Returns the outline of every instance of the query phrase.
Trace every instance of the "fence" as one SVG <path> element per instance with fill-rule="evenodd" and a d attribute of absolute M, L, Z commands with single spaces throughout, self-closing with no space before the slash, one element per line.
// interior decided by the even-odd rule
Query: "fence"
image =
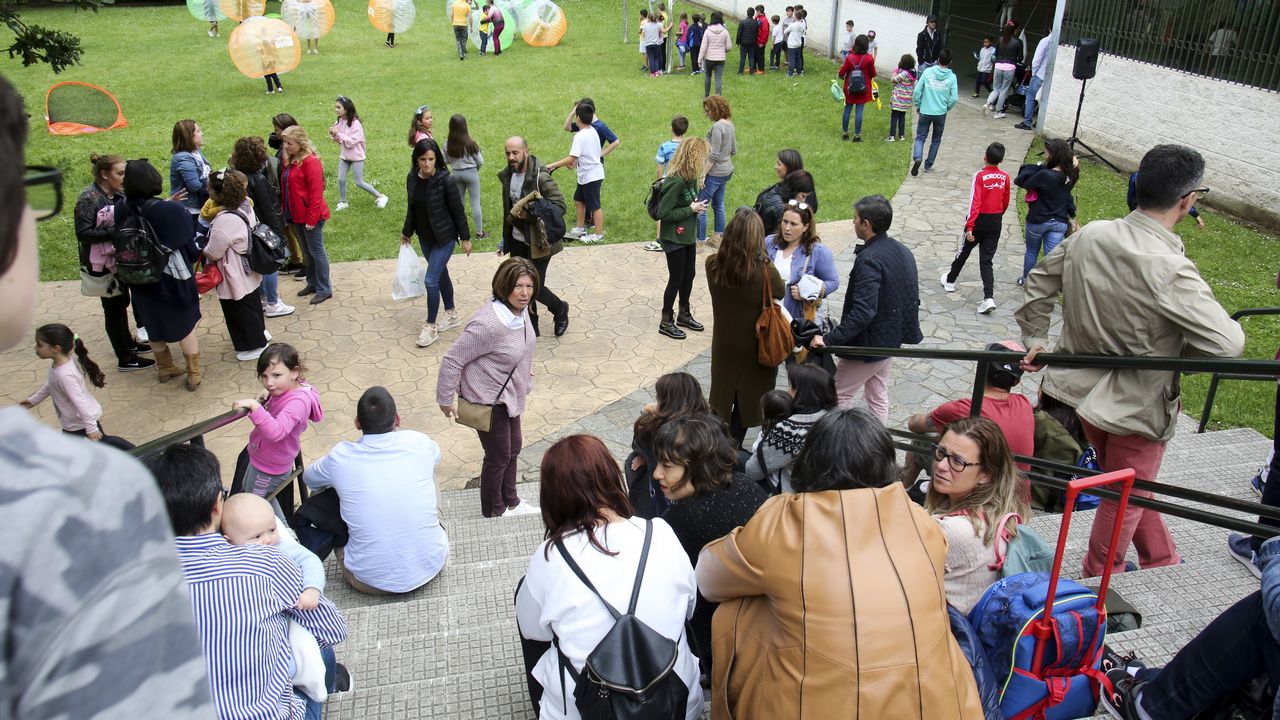
<path fill-rule="evenodd" d="M 933 12 L 933 0 L 861 0 L 864 4 L 874 5 L 903 11 L 926 16 Z"/>
<path fill-rule="evenodd" d="M 1202 2 L 1147 2 L 1143 0 L 1070 0 L 1062 27 L 1062 43 L 1073 46 L 1084 37 L 1098 38 L 1104 53 L 1271 91 L 1280 90 L 1280 3 L 1258 0 L 1210 0 Z"/>

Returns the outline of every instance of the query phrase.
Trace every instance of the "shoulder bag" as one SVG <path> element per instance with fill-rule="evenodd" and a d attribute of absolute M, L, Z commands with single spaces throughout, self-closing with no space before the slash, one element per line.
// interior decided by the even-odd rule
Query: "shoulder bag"
<path fill-rule="evenodd" d="M 758 347 L 757 359 L 760 364 L 767 367 L 776 367 L 786 360 L 792 349 L 793 343 L 789 323 L 783 316 L 781 306 L 772 300 L 768 272 L 769 264 L 765 263 L 762 269 L 762 310 L 755 324 Z"/>
<path fill-rule="evenodd" d="M 510 381 L 519 363 L 517 363 L 508 375 L 502 386 L 494 398 L 494 402 L 489 404 L 477 403 L 468 400 L 459 393 L 457 397 L 457 411 L 456 418 L 457 422 L 482 432 L 487 432 L 491 431 L 492 411 L 505 388 Z"/>

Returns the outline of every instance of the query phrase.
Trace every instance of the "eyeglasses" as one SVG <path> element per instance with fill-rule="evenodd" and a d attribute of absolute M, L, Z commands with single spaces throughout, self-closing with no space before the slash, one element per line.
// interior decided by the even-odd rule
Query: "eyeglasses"
<path fill-rule="evenodd" d="M 803 210 L 810 210 L 810 206 L 809 206 L 804 202 L 793 199 L 787 202 L 788 207 L 797 208 Z"/>
<path fill-rule="evenodd" d="M 979 465 L 980 463 L 966 461 L 954 454 L 947 451 L 938 444 L 933 444 L 933 453 L 935 461 L 940 462 L 946 459 L 952 471 L 959 473 L 965 471 L 968 467 Z"/>
<path fill-rule="evenodd" d="M 1201 199 L 1206 194 L 1210 192 L 1210 188 L 1206 187 L 1202 187 L 1204 188 L 1199 188 L 1189 191 L 1181 196 L 1182 199 L 1184 199 L 1190 195 L 1195 194 L 1197 197 L 1197 199 Z"/>
<path fill-rule="evenodd" d="M 24 187 L 27 205 L 32 209 L 36 221 L 50 220 L 60 212 L 63 202 L 63 177 L 61 171 L 55 167 L 27 165 L 24 172 Z"/>

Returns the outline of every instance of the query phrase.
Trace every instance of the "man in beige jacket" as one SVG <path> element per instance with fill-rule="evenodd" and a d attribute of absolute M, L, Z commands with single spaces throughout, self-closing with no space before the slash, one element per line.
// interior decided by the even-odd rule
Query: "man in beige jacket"
<path fill-rule="evenodd" d="M 1204 159 L 1195 151 L 1182 145 L 1160 145 L 1150 150 L 1141 161 L 1137 190 L 1138 209 L 1118 220 L 1091 222 L 1044 258 L 1026 278 L 1024 305 L 1015 313 L 1028 351 L 1023 367 L 1038 371 L 1033 358 L 1048 346 L 1049 321 L 1061 293 L 1063 320 L 1056 352 L 1122 356 L 1186 356 L 1237 357 L 1244 351 L 1244 333 L 1217 301 L 1192 261 L 1185 257 L 1183 242 L 1172 230 L 1203 194 Z M 1042 386 L 1044 392 L 1076 408 L 1104 472 L 1132 466 L 1138 478 L 1155 481 L 1167 443 L 1174 433 L 1180 405 L 1179 375 L 1171 371 L 1049 367 Z M 1130 541 L 1136 546 L 1142 568 L 1180 563 L 1174 542 L 1160 514 L 1130 505 L 1122 518 L 1115 568 L 1121 570 Z M 1096 514 L 1083 569 L 1084 577 L 1100 576 L 1117 514 L 1117 503 L 1104 499 Z M 1151 492 L 1133 491 L 1135 496 L 1152 497 Z"/>

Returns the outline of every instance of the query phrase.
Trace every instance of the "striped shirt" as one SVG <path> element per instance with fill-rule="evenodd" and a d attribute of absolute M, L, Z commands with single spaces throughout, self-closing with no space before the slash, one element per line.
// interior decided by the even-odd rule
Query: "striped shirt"
<path fill-rule="evenodd" d="M 303 590 L 301 571 L 276 547 L 259 545 L 233 546 L 217 533 L 175 538 L 178 555 L 189 585 L 196 623 L 201 639 L 214 700 L 222 720 L 302 720 L 306 708 L 304 700 L 292 690 L 290 675 L 290 648 L 288 640 L 288 620 L 293 619 L 314 635 L 321 647 L 334 645 L 346 639 L 346 621 L 326 597 L 314 610 L 302 611 L 292 607 Z"/>
<path fill-rule="evenodd" d="M 506 325 L 502 316 L 512 317 L 510 311 L 496 300 L 482 306 L 469 320 L 463 332 L 442 358 L 437 386 L 437 403 L 442 406 L 453 405 L 456 393 L 474 403 L 489 404 L 505 404 L 510 418 L 524 414 L 526 397 L 532 389 L 532 361 L 536 340 L 529 323 L 527 310 L 519 317 L 524 321 L 514 328 Z"/>

